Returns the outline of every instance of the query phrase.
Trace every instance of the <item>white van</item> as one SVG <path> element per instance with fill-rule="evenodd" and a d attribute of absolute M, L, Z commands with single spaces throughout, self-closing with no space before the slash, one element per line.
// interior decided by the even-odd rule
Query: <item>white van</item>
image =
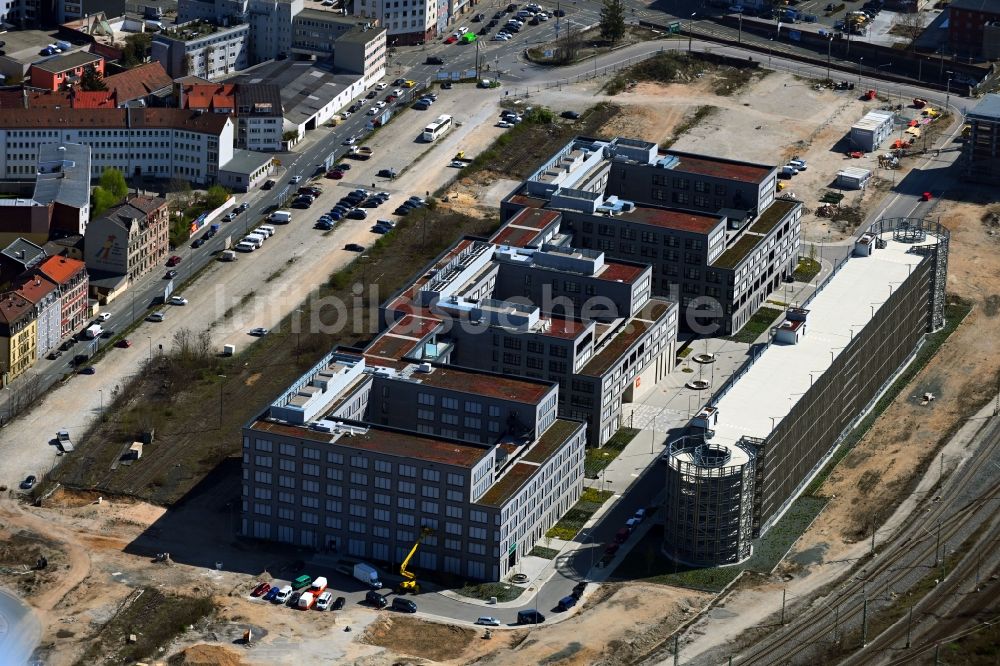
<path fill-rule="evenodd" d="M 255 245 L 256 249 L 262 247 L 264 241 L 264 237 L 259 235 L 253 234 L 249 234 L 240 241 Z"/>
<path fill-rule="evenodd" d="M 274 602 L 280 604 L 286 603 L 293 591 L 291 585 L 285 585 L 279 590 L 278 594 L 274 597 Z"/>
<path fill-rule="evenodd" d="M 273 212 L 269 217 L 269 220 L 272 222 L 282 224 L 286 224 L 290 222 L 292 218 L 291 212 L 278 210 Z"/>
<path fill-rule="evenodd" d="M 242 241 L 236 245 L 234 249 L 237 251 L 246 252 L 253 252 L 257 247 L 256 245 L 248 242 Z"/>
<path fill-rule="evenodd" d="M 273 236 L 276 232 L 276 228 L 270 225 L 262 225 L 257 229 L 259 230 L 263 230 L 268 232 L 269 234 Z"/>
<path fill-rule="evenodd" d="M 269 238 L 273 235 L 273 231 L 269 231 L 269 230 L 263 227 L 258 227 L 251 233 L 262 236 L 265 240 Z"/>

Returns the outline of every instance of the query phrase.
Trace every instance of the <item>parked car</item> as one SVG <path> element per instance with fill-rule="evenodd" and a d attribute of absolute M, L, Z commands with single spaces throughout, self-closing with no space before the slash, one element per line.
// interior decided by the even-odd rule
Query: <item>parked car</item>
<path fill-rule="evenodd" d="M 444 63 L 443 59 L 439 57 L 434 56 L 430 56 L 426 58 L 425 64 L 432 65 L 443 65 Z"/>
<path fill-rule="evenodd" d="M 349 212 L 347 216 L 348 218 L 353 219 L 362 220 L 367 218 L 367 212 L 360 208 L 356 208 Z"/>
<path fill-rule="evenodd" d="M 94 366 L 90 365 L 85 366 L 78 371 L 79 374 L 90 375 L 96 374 L 96 370 Z"/>
<path fill-rule="evenodd" d="M 128 348 L 132 346 L 132 344 L 130 340 L 124 338 L 119 340 L 114 345 L 119 348 Z"/>
<path fill-rule="evenodd" d="M 557 609 L 564 612 L 576 606 L 578 601 L 577 596 L 569 595 L 559 600 L 557 605 Z"/>
<path fill-rule="evenodd" d="M 417 604 L 411 600 L 401 597 L 395 597 L 392 602 L 391 606 L 392 610 L 403 612 L 415 613 L 417 610 Z"/>
<path fill-rule="evenodd" d="M 62 351 L 61 351 L 57 349 L 49 353 L 46 357 L 49 360 L 55 360 L 58 358 L 62 355 Z"/>
<path fill-rule="evenodd" d="M 517 612 L 517 625 L 528 624 L 539 624 L 545 622 L 545 617 L 535 609 L 528 609 Z"/>
<path fill-rule="evenodd" d="M 368 604 L 380 609 L 385 608 L 388 604 L 388 602 L 384 596 L 373 590 L 369 590 L 366 594 L 365 600 Z"/>
<path fill-rule="evenodd" d="M 577 112 L 568 110 L 561 113 L 561 117 L 565 119 L 576 120 L 580 118 L 580 114 Z"/>
<path fill-rule="evenodd" d="M 361 253 L 365 251 L 365 247 L 361 245 L 354 243 L 349 243 L 344 246 L 345 251 L 349 251 Z"/>
<path fill-rule="evenodd" d="M 633 517 L 635 519 L 639 522 L 643 521 L 647 514 L 646 508 L 641 508 L 637 509 Z"/>
<path fill-rule="evenodd" d="M 248 332 L 249 335 L 258 337 L 262 337 L 268 335 L 269 329 L 262 327 L 255 327 Z M 308 582 L 305 583 L 307 586 Z M 298 579 L 295 580 L 298 581 Z"/>
<path fill-rule="evenodd" d="M 255 597 L 260 597 L 266 594 L 271 589 L 271 585 L 266 582 L 262 582 L 252 591 L 250 596 Z"/>
<path fill-rule="evenodd" d="M 275 186 L 276 182 L 275 180 L 270 179 L 265 182 L 265 183 L 262 187 L 262 189 L 266 190 L 270 190 L 271 189 Z"/>
<path fill-rule="evenodd" d="M 331 606 L 331 610 L 335 610 L 334 611 L 343 609 L 346 603 L 346 599 L 342 596 L 338 596 Z"/>
<path fill-rule="evenodd" d="M 292 184 L 296 184 L 302 181 L 302 177 L 298 175 L 294 175 L 290 180 L 291 185 Z"/>
<path fill-rule="evenodd" d="M 324 592 L 320 594 L 316 601 L 315 608 L 317 610 L 324 611 L 328 609 L 332 600 L 333 596 L 332 592 L 328 591 L 324 591 Z"/>
<path fill-rule="evenodd" d="M 172 269 L 165 272 L 164 279 L 171 279 L 177 276 L 179 271 L 175 270 Z"/>
<path fill-rule="evenodd" d="M 326 174 L 326 178 L 331 179 L 343 179 L 344 175 L 342 171 L 334 169 L 330 171 Z"/>
<path fill-rule="evenodd" d="M 452 89 L 453 85 L 451 81 L 446 81 L 441 84 L 441 88 L 444 89 Z"/>
<path fill-rule="evenodd" d="M 263 597 L 264 601 L 274 602 L 282 590 L 275 584 Z"/>
<path fill-rule="evenodd" d="M 173 296 L 168 300 L 169 304 L 177 306 L 185 306 L 188 304 L 188 300 L 186 298 L 179 296 Z"/>
<path fill-rule="evenodd" d="M 172 267 L 178 265 L 182 261 L 182 257 L 178 256 L 179 255 L 174 255 L 169 258 L 166 263 L 167 267 Z"/>
<path fill-rule="evenodd" d="M 165 317 L 165 312 L 160 311 L 149 314 L 146 318 L 147 321 L 154 322 L 160 322 L 164 321 Z"/>
<path fill-rule="evenodd" d="M 30 490 L 35 484 L 37 480 L 34 475 L 28 475 L 20 484 L 20 488 L 24 490 Z"/>
<path fill-rule="evenodd" d="M 490 616 L 480 616 L 475 622 L 476 625 L 489 626 L 500 626 L 500 622 L 497 618 Z"/>
<path fill-rule="evenodd" d="M 198 238 L 193 241 L 191 245 L 192 249 L 196 249 L 201 247 L 205 243 L 205 239 L 203 238 Z"/>

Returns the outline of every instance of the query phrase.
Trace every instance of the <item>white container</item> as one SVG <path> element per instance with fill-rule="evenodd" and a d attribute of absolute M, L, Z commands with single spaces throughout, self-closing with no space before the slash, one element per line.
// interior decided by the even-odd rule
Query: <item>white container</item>
<path fill-rule="evenodd" d="M 236 348 L 234 344 L 227 344 L 223 346 L 223 355 L 229 357 L 235 355 Z"/>

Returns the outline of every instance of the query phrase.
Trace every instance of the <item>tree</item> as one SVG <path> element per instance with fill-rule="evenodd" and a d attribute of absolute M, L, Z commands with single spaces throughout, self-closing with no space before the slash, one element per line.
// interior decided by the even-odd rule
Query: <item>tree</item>
<path fill-rule="evenodd" d="M 567 28 L 564 36 L 558 41 L 556 45 L 558 49 L 558 64 L 571 64 L 576 60 L 583 42 L 581 31 L 571 24 Z"/>
<path fill-rule="evenodd" d="M 116 200 L 120 201 L 124 199 L 128 193 L 128 187 L 122 173 L 118 170 L 114 168 L 108 168 L 103 171 L 98 185 L 114 196 Z"/>
<path fill-rule="evenodd" d="M 121 64 L 127 68 L 131 68 L 143 63 L 147 60 L 149 52 L 151 47 L 152 35 L 144 32 L 126 37 Z"/>
<path fill-rule="evenodd" d="M 907 48 L 912 50 L 916 41 L 924 31 L 922 16 L 921 12 L 915 12 L 911 13 L 898 13 L 890 32 L 901 36 L 905 38 L 907 42 Z"/>
<path fill-rule="evenodd" d="M 101 74 L 92 65 L 86 67 L 81 78 L 81 88 L 85 91 L 106 91 L 107 87 Z"/>
<path fill-rule="evenodd" d="M 91 201 L 91 218 L 96 217 L 101 215 L 102 213 L 118 203 L 121 200 L 117 198 L 111 193 L 100 186 L 98 186 L 93 189 Z"/>
<path fill-rule="evenodd" d="M 617 43 L 623 39 L 626 31 L 625 12 L 625 8 L 622 0 L 604 0 L 600 16 L 600 33 L 603 39 L 613 44 Z"/>
<path fill-rule="evenodd" d="M 231 193 L 225 188 L 218 185 L 212 185 L 206 192 L 205 201 L 209 208 L 213 210 L 223 205 L 228 199 Z"/>

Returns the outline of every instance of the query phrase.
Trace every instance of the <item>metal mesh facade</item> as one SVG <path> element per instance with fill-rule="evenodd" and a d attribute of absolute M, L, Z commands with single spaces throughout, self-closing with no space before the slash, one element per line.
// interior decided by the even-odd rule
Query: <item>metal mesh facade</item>
<path fill-rule="evenodd" d="M 701 437 L 687 439 L 675 449 L 672 444 L 666 477 L 666 512 L 663 551 L 677 562 L 695 566 L 714 566 L 738 563 L 748 558 L 752 551 L 754 490 L 755 486 L 755 447 L 740 443 L 735 446 L 706 444 Z"/>

